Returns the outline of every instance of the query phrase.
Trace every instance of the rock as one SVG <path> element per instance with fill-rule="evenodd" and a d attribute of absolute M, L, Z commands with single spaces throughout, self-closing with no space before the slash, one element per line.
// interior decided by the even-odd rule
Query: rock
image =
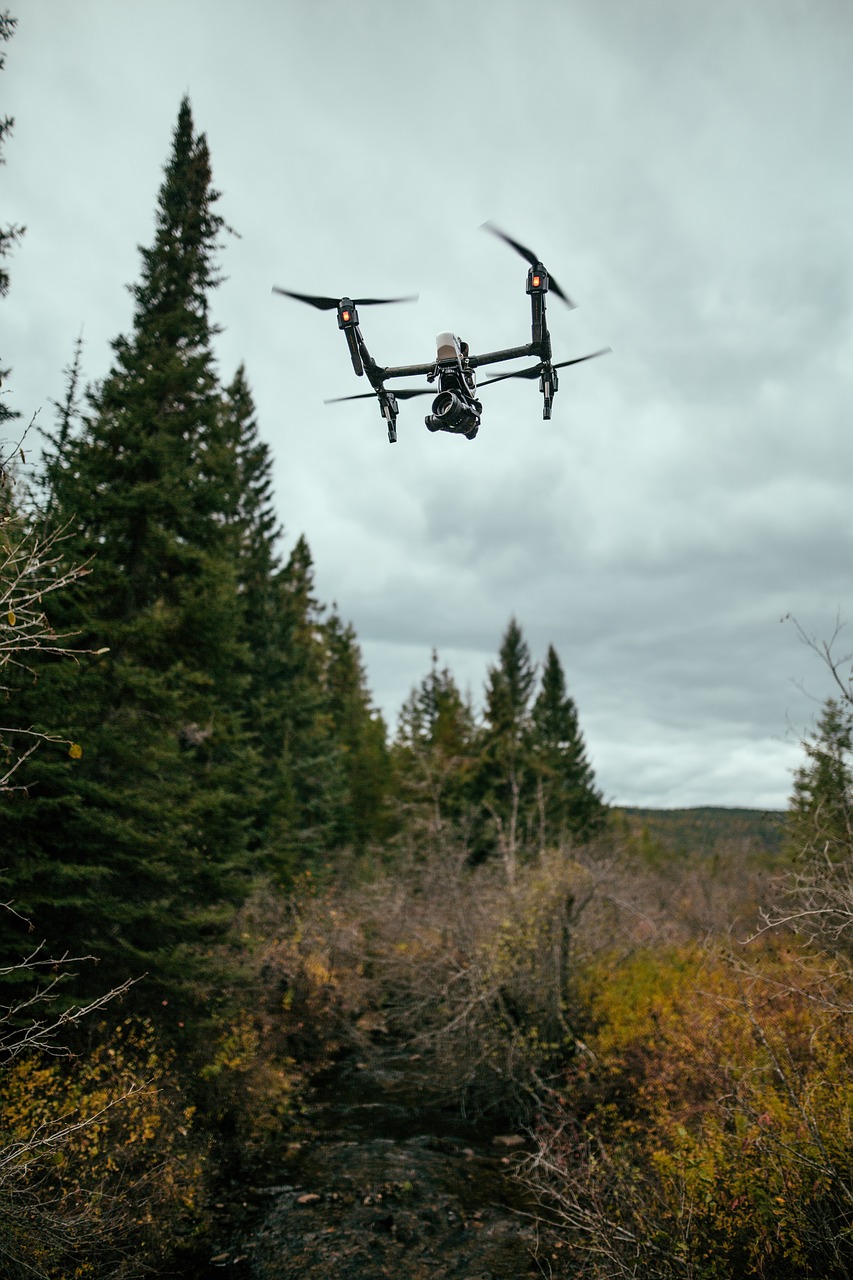
<path fill-rule="evenodd" d="M 508 1135 L 503 1135 L 495 1136 L 492 1140 L 493 1144 L 507 1148 L 512 1148 L 524 1145 L 526 1140 L 522 1135 L 512 1134 Z"/>
<path fill-rule="evenodd" d="M 321 1201 L 321 1196 L 316 1193 L 305 1193 L 297 1198 L 296 1203 L 300 1205 L 310 1205 L 315 1204 Z"/>

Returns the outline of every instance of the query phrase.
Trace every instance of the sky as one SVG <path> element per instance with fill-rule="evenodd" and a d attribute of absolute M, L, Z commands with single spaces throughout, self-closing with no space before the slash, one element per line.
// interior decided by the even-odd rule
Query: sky
<path fill-rule="evenodd" d="M 610 803 L 665 808 L 711 805 L 784 808 L 806 734 L 830 689 L 828 672 L 799 632 L 823 642 L 851 615 L 853 332 L 853 11 L 841 0 L 695 0 L 246 0 L 237 8 L 220 0 L 7 0 L 19 23 L 0 76 L 0 111 L 16 118 L 4 152 L 2 218 L 28 228 L 12 259 L 0 331 L 10 405 L 48 427 L 79 334 L 87 381 L 106 375 L 112 339 L 129 330 L 140 246 L 152 243 L 156 198 L 183 95 L 210 147 L 220 211 L 233 231 L 222 242 L 223 281 L 212 300 L 222 381 L 243 361 L 271 451 L 285 552 L 303 532 L 314 555 L 318 595 L 356 626 L 374 699 L 392 731 L 406 695 L 428 672 L 433 648 L 477 706 L 510 616 L 516 617 L 537 663 L 552 643 L 560 656 L 599 786 Z M 394 447 L 373 401 L 324 406 L 323 399 L 361 392 L 334 317 L 273 294 L 272 286 L 332 296 L 420 296 L 417 304 L 361 310 L 363 337 L 381 366 L 430 362 L 441 330 L 461 334 L 475 354 L 531 340 L 525 263 L 480 226 L 489 219 L 534 249 L 578 306 L 571 311 L 551 294 L 548 315 L 556 361 L 610 346 L 612 353 L 563 372 L 551 422 L 543 422 L 537 383 L 513 379 L 483 391 L 484 419 L 477 440 L 426 432 L 427 398 L 402 403 Z"/>

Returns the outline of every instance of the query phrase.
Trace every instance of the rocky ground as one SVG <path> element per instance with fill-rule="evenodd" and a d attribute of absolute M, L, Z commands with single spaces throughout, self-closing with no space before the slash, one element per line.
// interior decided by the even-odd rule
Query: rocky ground
<path fill-rule="evenodd" d="M 426 1088 L 417 1057 L 378 1047 L 362 1061 L 344 1064 L 318 1083 L 302 1129 L 293 1135 L 282 1157 L 280 1182 L 255 1192 L 263 1207 L 242 1235 L 210 1260 L 210 1274 L 225 1270 L 258 1280 L 376 1280 L 521 1280 L 528 1275 L 549 1275 L 561 1242 L 544 1239 L 530 1214 L 533 1207 L 511 1174 L 528 1141 L 523 1134 L 498 1131 L 467 1121 L 452 1103 L 441 1104 Z"/>

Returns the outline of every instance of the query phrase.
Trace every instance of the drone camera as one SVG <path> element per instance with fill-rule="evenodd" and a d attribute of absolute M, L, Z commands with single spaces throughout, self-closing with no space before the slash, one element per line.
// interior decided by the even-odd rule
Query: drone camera
<path fill-rule="evenodd" d="M 425 417 L 425 424 L 430 431 L 444 430 L 456 434 L 463 434 L 473 439 L 479 427 L 479 417 L 472 407 L 453 391 L 442 391 L 433 401 L 431 414 Z"/>

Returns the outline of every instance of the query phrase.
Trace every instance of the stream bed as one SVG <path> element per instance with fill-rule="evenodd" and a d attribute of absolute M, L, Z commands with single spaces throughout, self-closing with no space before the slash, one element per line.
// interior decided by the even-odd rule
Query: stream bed
<path fill-rule="evenodd" d="M 428 1086 L 418 1056 L 378 1046 L 360 1062 L 349 1060 L 319 1078 L 307 1100 L 304 1124 L 293 1135 L 283 1155 L 277 1185 L 254 1189 L 253 1197 L 261 1206 L 239 1241 L 210 1260 L 211 1274 L 220 1268 L 259 1280 L 324 1280 L 523 1280 L 527 1276 L 552 1274 L 542 1255 L 560 1245 L 544 1242 L 532 1216 L 533 1204 L 512 1174 L 513 1165 L 529 1146 L 525 1136 L 464 1118 L 457 1103 L 435 1099 L 434 1077 Z"/>

